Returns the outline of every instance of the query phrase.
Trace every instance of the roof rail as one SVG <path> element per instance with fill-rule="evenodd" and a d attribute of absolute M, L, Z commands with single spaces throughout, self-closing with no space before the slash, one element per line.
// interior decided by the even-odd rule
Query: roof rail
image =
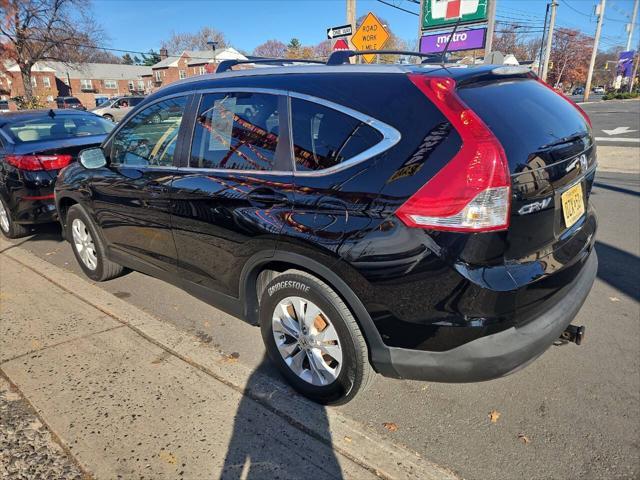
<path fill-rule="evenodd" d="M 258 58 L 260 59 L 246 60 L 225 60 L 220 63 L 216 69 L 216 73 L 220 73 L 228 71 L 234 66 L 242 64 L 249 64 L 262 63 L 266 64 L 273 63 L 279 64 L 296 63 L 304 63 L 325 64 L 324 61 L 305 59 L 274 58 Z"/>
<path fill-rule="evenodd" d="M 332 52 L 326 64 L 329 65 L 340 65 L 348 62 L 349 58 L 368 54 L 386 54 L 401 55 L 422 57 L 426 58 L 420 63 L 440 63 L 444 61 L 442 54 L 424 53 L 411 51 L 395 50 L 366 50 L 362 51 L 346 50 L 337 50 Z"/>

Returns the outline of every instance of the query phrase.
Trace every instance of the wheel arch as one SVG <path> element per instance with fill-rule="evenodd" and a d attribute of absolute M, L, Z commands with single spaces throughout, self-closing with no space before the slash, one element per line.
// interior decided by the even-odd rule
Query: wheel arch
<path fill-rule="evenodd" d="M 263 289 L 273 276 L 266 279 L 259 278 L 266 272 L 276 272 L 281 273 L 287 270 L 298 270 L 313 275 L 333 289 L 342 299 L 351 311 L 361 330 L 369 350 L 370 361 L 375 370 L 382 373 L 389 361 L 390 357 L 388 348 L 384 344 L 380 335 L 364 305 L 345 281 L 330 268 L 315 260 L 298 253 L 282 251 L 273 252 L 261 252 L 251 257 L 245 264 L 240 277 L 240 299 L 244 309 L 244 316 L 250 323 L 259 324 L 259 297 Z"/>

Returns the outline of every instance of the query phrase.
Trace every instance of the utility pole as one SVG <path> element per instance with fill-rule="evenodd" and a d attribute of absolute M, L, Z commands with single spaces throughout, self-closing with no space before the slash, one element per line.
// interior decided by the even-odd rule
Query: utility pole
<path fill-rule="evenodd" d="M 638 70 L 638 66 L 640 63 L 640 55 L 637 51 L 634 56 L 635 62 L 635 66 L 634 64 L 632 75 L 629 82 L 629 93 L 633 92 L 634 81 L 636 77 Z M 639 45 L 639 51 L 640 49 L 640 43 Z"/>
<path fill-rule="evenodd" d="M 495 24 L 496 8 L 497 0 L 489 0 L 488 4 L 487 19 L 488 19 L 487 26 L 486 38 L 485 49 L 485 59 L 488 58 L 492 50 L 492 45 L 494 32 L 495 28 Z"/>
<path fill-rule="evenodd" d="M 633 12 L 631 17 L 630 22 L 627 27 L 629 31 L 628 34 L 628 38 L 625 51 L 629 51 L 630 49 L 633 36 L 634 28 L 638 11 L 639 0 L 635 0 L 634 5 Z"/>
<path fill-rule="evenodd" d="M 356 0 L 346 0 L 346 23 L 352 25 L 352 32 L 356 32 Z M 347 42 L 350 48 L 353 48 L 351 41 L 353 36 L 348 36 Z M 354 58 L 352 57 L 349 59 L 350 63 L 354 63 Z"/>
<path fill-rule="evenodd" d="M 544 61 L 541 79 L 546 82 L 547 78 L 548 70 L 548 66 L 550 61 L 552 45 L 554 25 L 555 25 L 556 11 L 558 4 L 555 0 L 552 0 L 551 6 L 551 13 L 549 27 L 549 31 L 547 35 L 547 42 Z"/>
<path fill-rule="evenodd" d="M 548 2 L 546 5 L 546 10 L 542 36 L 540 46 L 538 65 L 537 73 L 540 77 L 542 73 L 543 57 L 545 43 L 545 38 L 547 29 L 547 25 L 549 13 L 550 4 Z"/>
<path fill-rule="evenodd" d="M 600 3 L 597 9 L 598 20 L 596 30 L 592 54 L 586 82 L 583 100 L 585 102 L 588 100 L 590 93 L 592 79 L 598 48 L 604 16 L 605 10 L 606 0 L 600 0 Z"/>

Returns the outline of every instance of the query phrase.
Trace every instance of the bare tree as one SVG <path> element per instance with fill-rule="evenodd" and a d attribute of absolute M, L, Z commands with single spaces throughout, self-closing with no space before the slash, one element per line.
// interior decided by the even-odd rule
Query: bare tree
<path fill-rule="evenodd" d="M 195 33 L 180 33 L 172 32 L 169 39 L 161 42 L 161 48 L 167 49 L 170 53 L 178 55 L 187 50 L 207 50 L 212 47 L 207 42 L 212 41 L 216 43 L 216 48 L 224 48 L 229 45 L 223 33 L 211 27 L 204 27 Z"/>
<path fill-rule="evenodd" d="M 38 61 L 53 60 L 68 63 L 84 61 L 94 53 L 98 38 L 104 38 L 102 31 L 91 16 L 90 4 L 88 0 L 6 0 L 0 6 L 0 33 L 8 39 L 5 44 L 5 55 L 16 62 L 20 70 L 26 101 L 33 101 L 33 94 L 31 80 L 31 69 Z"/>
<path fill-rule="evenodd" d="M 254 56 L 258 56 L 272 58 L 283 58 L 287 51 L 287 46 L 282 42 L 278 40 L 271 39 L 256 47 L 253 52 Z"/>

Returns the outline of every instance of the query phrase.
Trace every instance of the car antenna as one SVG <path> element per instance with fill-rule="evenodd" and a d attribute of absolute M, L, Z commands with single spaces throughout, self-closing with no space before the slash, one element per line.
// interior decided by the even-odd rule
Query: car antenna
<path fill-rule="evenodd" d="M 441 66 L 443 67 L 445 66 L 446 56 L 448 49 L 453 38 L 461 21 L 462 16 L 461 18 L 460 16 L 455 24 L 452 32 L 441 55 Z"/>

